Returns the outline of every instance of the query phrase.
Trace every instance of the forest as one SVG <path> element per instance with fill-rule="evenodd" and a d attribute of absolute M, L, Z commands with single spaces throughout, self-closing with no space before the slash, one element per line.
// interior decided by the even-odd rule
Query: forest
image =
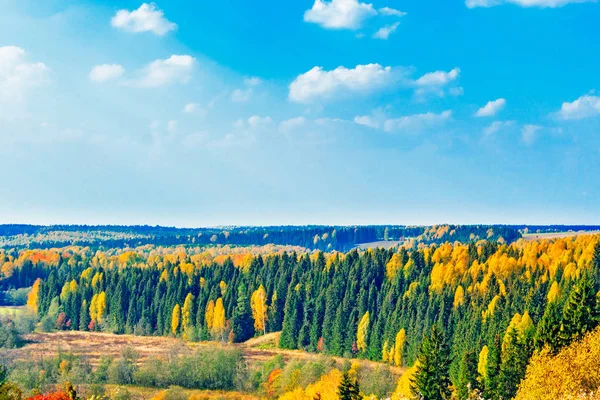
<path fill-rule="evenodd" d="M 262 246 L 268 244 L 298 246 L 313 250 L 332 251 L 349 251 L 358 244 L 387 240 L 413 240 L 422 243 L 443 243 L 447 241 L 459 241 L 463 242 L 481 239 L 502 240 L 510 243 L 522 236 L 516 227 L 497 225 L 469 226 L 465 225 L 413 226 L 291 226 L 200 228 L 195 229 L 141 226 L 92 226 L 70 225 L 41 226 L 25 225 L 0 225 L 0 248 L 48 248 L 74 245 L 107 248 L 118 248 L 135 247 L 150 244 L 160 246 L 193 245 L 207 246 L 226 245 L 246 246 L 253 245 Z M 590 230 L 594 227 L 548 227 L 537 227 L 536 231 L 544 232 L 577 228 Z"/>
<path fill-rule="evenodd" d="M 472 399 L 551 398 L 540 396 L 539 381 L 544 378 L 544 366 L 559 365 L 553 358 L 575 353 L 571 346 L 597 347 L 592 335 L 600 321 L 600 236 L 586 235 L 528 241 L 507 234 L 506 228 L 483 234 L 487 238 L 476 237 L 481 227 L 466 228 L 448 226 L 425 229 L 420 235 L 430 235 L 431 241 L 405 241 L 403 246 L 342 252 L 274 247 L 266 251 L 250 251 L 248 247 L 214 249 L 196 245 L 161 246 L 146 244 L 133 248 L 102 249 L 78 246 L 46 249 L 6 249 L 0 251 L 1 287 L 7 293 L 28 287 L 27 306 L 37 318 L 37 329 L 44 331 L 77 331 L 171 337 L 191 343 L 212 341 L 231 346 L 278 332 L 278 349 L 296 350 L 350 360 L 371 361 L 403 371 L 399 379 L 386 375 L 392 386 L 375 396 L 376 389 L 364 392 L 368 380 L 362 379 L 362 392 L 352 385 L 352 376 L 359 376 L 357 365 L 319 367 L 321 372 L 296 387 L 292 383 L 281 386 L 279 391 L 264 391 L 270 374 L 264 372 L 253 387 L 240 387 L 236 368 L 225 374 L 232 380 L 216 386 L 167 381 L 159 385 L 149 366 L 141 367 L 147 378 L 132 373 L 130 382 L 152 386 L 202 387 L 259 392 L 264 398 L 303 399 L 316 395 L 312 388 L 329 378 L 349 390 L 347 399 L 371 395 L 375 398 Z M 239 352 L 225 348 L 213 364 L 242 366 Z M 592 392 L 600 388 L 599 382 L 578 387 Z M 188 356 L 191 364 L 206 360 L 207 355 Z M 388 229 L 388 240 L 404 231 Z M 436 243 L 445 236 L 464 239 Z M 307 237 L 320 227 L 309 228 Z"/>

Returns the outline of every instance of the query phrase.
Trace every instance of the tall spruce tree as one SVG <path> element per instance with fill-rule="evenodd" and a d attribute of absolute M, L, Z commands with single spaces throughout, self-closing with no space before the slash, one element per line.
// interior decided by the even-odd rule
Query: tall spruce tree
<path fill-rule="evenodd" d="M 460 400 L 467 400 L 470 394 L 480 389 L 479 385 L 477 368 L 478 358 L 475 351 L 469 350 L 464 353 L 460 365 L 459 370 L 458 389 L 457 393 Z"/>
<path fill-rule="evenodd" d="M 594 289 L 594 282 L 590 274 L 585 273 L 577 283 L 571 292 L 564 307 L 562 323 L 560 328 L 559 337 L 562 346 L 567 346 L 572 342 L 580 339 L 588 332 L 594 329 L 598 324 L 598 310 L 596 293 Z"/>
<path fill-rule="evenodd" d="M 518 390 L 518 386 L 525 375 L 527 365 L 529 360 L 528 347 L 524 339 L 519 333 L 517 329 L 508 329 L 507 336 L 504 341 L 504 347 L 502 357 L 502 362 L 500 372 L 499 398 L 504 399 L 510 399 L 514 398 Z"/>
<path fill-rule="evenodd" d="M 238 289 L 237 304 L 233 315 L 232 326 L 235 342 L 243 342 L 253 337 L 255 332 L 249 300 L 246 289 L 246 286 L 242 283 Z"/>
<path fill-rule="evenodd" d="M 535 340 L 535 347 L 539 350 L 547 346 L 553 354 L 560 350 L 561 344 L 560 334 L 561 330 L 561 311 L 559 305 L 555 300 L 547 304 L 545 311 L 538 325 Z"/>
<path fill-rule="evenodd" d="M 342 380 L 338 389 L 338 395 L 340 400 L 359 400 L 363 398 L 360 394 L 360 388 L 357 380 L 352 378 L 349 372 L 345 372 L 343 375 Z"/>
<path fill-rule="evenodd" d="M 450 399 L 451 395 L 450 385 L 451 385 L 449 373 L 451 361 L 449 348 L 444 337 L 444 333 L 438 325 L 434 324 L 431 329 L 429 334 L 425 336 L 419 350 L 418 361 L 418 366 L 412 384 L 411 389 L 414 395 L 423 400 L 443 400 Z"/>

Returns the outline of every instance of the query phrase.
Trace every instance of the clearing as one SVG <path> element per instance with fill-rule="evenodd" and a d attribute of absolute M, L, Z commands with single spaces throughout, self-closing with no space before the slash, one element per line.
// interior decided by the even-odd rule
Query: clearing
<path fill-rule="evenodd" d="M 183 350 L 206 347 L 239 348 L 249 362 L 264 362 L 277 355 L 281 355 L 286 362 L 294 360 L 317 360 L 324 355 L 297 350 L 278 349 L 276 346 L 280 333 L 272 333 L 252 339 L 245 343 L 229 345 L 218 342 L 207 342 L 193 343 L 174 338 L 150 336 L 120 335 L 106 333 L 71 331 L 61 331 L 51 333 L 36 332 L 23 336 L 27 343 L 24 347 L 7 351 L 19 360 L 28 360 L 53 356 L 60 352 L 68 352 L 84 358 L 89 361 L 92 366 L 97 366 L 100 356 L 111 356 L 118 358 L 126 347 L 133 348 L 139 355 L 141 362 L 149 358 L 160 357 Z M 366 360 L 356 360 L 364 367 L 373 368 L 384 364 Z M 392 367 L 392 372 L 399 377 L 402 373 L 404 368 Z M 340 366 L 347 360 L 339 357 L 330 357 Z"/>
<path fill-rule="evenodd" d="M 527 241 L 531 241 L 543 239 L 555 239 L 583 235 L 591 235 L 600 234 L 600 231 L 570 231 L 566 232 L 559 232 L 537 233 L 530 233 L 522 235 L 523 239 Z"/>

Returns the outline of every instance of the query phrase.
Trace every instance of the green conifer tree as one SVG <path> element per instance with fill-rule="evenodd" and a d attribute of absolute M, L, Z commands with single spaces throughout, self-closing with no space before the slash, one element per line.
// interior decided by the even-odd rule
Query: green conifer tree
<path fill-rule="evenodd" d="M 246 286 L 242 283 L 239 287 L 238 292 L 237 303 L 232 320 L 232 326 L 235 342 L 243 342 L 253 337 L 255 332 L 249 300 L 246 289 Z"/>
<path fill-rule="evenodd" d="M 475 351 L 470 350 L 465 352 L 462 357 L 459 369 L 458 389 L 457 393 L 460 400 L 467 400 L 470 394 L 480 389 L 478 378 L 478 373 L 477 369 L 478 365 L 478 357 Z"/>
<path fill-rule="evenodd" d="M 451 361 L 449 348 L 440 327 L 433 325 L 429 334 L 425 336 L 419 350 L 418 361 L 418 367 L 413 380 L 411 389 L 414 395 L 423 400 L 443 400 L 450 399 L 451 395 L 449 371 Z"/>
<path fill-rule="evenodd" d="M 363 398 L 360 394 L 360 388 L 357 380 L 352 378 L 348 372 L 345 372 L 343 375 L 342 380 L 338 389 L 339 400 L 359 400 Z"/>
<path fill-rule="evenodd" d="M 564 307 L 563 313 L 563 317 L 559 335 L 561 346 L 566 346 L 575 340 L 579 340 L 588 332 L 594 329 L 598 324 L 598 317 L 597 298 L 595 293 L 593 279 L 586 272 L 572 290 Z"/>

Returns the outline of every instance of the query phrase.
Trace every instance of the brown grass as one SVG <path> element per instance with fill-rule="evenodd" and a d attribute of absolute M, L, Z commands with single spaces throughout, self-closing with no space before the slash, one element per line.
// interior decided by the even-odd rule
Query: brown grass
<path fill-rule="evenodd" d="M 523 234 L 523 239 L 527 241 L 531 241 L 543 239 L 555 239 L 575 236 L 584 235 L 592 235 L 599 234 L 600 231 L 578 231 L 576 232 L 572 231 L 567 232 L 561 232 L 539 233 L 535 233 Z"/>
<path fill-rule="evenodd" d="M 239 348 L 250 363 L 258 363 L 266 361 L 280 354 L 286 362 L 294 360 L 317 360 L 323 356 L 299 350 L 287 350 L 275 348 L 281 333 L 273 333 L 260 337 L 252 339 L 245 343 L 232 345 L 213 342 L 189 343 L 179 339 L 163 337 L 153 337 L 72 331 L 63 331 L 50 333 L 33 333 L 25 336 L 27 343 L 23 348 L 8 350 L 17 360 L 27 360 L 50 357 L 54 356 L 60 352 L 68 352 L 86 359 L 92 366 L 96 366 L 101 356 L 111 356 L 118 358 L 125 348 L 132 348 L 140 355 L 140 363 L 149 358 L 163 357 L 177 350 L 181 354 L 182 350 L 206 347 L 217 348 Z M 358 360 L 362 366 L 373 368 L 384 364 L 365 360 Z M 340 357 L 332 357 L 336 364 L 341 365 L 347 360 Z M 402 368 L 392 367 L 392 372 L 399 376 L 404 372 Z"/>

